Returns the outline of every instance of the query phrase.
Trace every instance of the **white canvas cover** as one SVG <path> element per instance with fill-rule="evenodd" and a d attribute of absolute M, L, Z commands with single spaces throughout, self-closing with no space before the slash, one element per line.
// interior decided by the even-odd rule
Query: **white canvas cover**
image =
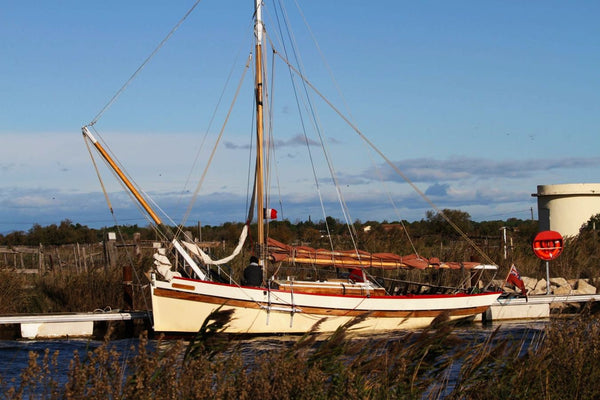
<path fill-rule="evenodd" d="M 196 243 L 183 241 L 184 246 L 193 254 L 200 258 L 204 264 L 209 265 L 222 265 L 227 263 L 237 256 L 241 251 L 244 243 L 247 237 L 248 227 L 249 226 L 245 225 L 241 233 L 239 238 L 238 243 L 232 254 L 224 258 L 217 260 L 212 260 L 209 255 L 204 252 Z"/>
<path fill-rule="evenodd" d="M 164 248 L 160 248 L 153 256 L 156 269 L 167 281 L 171 281 L 172 277 L 181 277 L 180 273 L 171 270 L 172 265 L 167 257 L 166 257 Z"/>

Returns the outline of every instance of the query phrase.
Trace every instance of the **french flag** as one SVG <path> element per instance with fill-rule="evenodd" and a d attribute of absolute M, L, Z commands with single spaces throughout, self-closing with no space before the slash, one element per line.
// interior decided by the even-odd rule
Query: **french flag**
<path fill-rule="evenodd" d="M 266 208 L 262 210 L 264 210 L 264 214 L 263 214 L 265 219 L 277 219 L 277 210 L 275 209 L 270 209 Z"/>

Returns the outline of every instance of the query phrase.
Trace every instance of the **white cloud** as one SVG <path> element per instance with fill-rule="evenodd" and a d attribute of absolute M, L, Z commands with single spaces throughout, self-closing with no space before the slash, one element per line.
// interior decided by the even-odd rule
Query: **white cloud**
<path fill-rule="evenodd" d="M 66 218 L 91 226 L 113 225 L 112 219 L 85 146 L 77 132 L 57 134 L 0 134 L 5 144 L 0 150 L 2 179 L 0 190 L 0 232 L 28 228 L 35 223 L 45 224 L 57 223 Z M 552 171 L 585 171 L 600 166 L 600 158 L 567 158 L 548 160 L 503 160 L 457 157 L 450 159 L 413 159 L 398 163 L 400 169 L 418 184 L 428 184 L 423 190 L 441 208 L 454 208 L 470 212 L 475 220 L 513 210 L 527 210 L 536 202 L 530 196 L 538 183 Z M 186 187 L 189 168 L 198 150 L 184 144 L 192 142 L 191 134 L 119 134 L 111 133 L 111 147 L 120 157 L 139 185 L 149 190 L 158 204 L 178 223 L 188 206 L 197 179 L 204 170 L 196 169 Z M 339 182 L 353 219 L 370 220 L 420 219 L 431 207 L 385 165 L 377 172 L 372 168 L 360 170 L 360 165 L 350 163 L 349 167 L 338 171 Z M 187 220 L 192 224 L 199 220 L 206 224 L 218 224 L 228 221 L 243 221 L 245 216 L 248 156 L 241 157 L 230 149 L 219 149 L 220 153 L 207 176 L 194 209 Z M 283 209 L 281 214 L 291 220 L 320 219 L 322 215 L 320 204 L 314 193 L 315 186 L 310 168 L 299 168 L 299 161 L 295 161 L 286 171 L 295 175 L 281 180 Z M 122 223 L 145 224 L 146 220 L 110 174 L 103 172 L 103 178 L 111 197 L 116 215 Z M 326 177 L 319 182 L 326 214 L 340 218 L 338 194 L 328 186 L 331 180 Z M 290 148 L 302 144 L 303 137 L 295 136 L 281 143 Z M 387 200 L 389 190 L 399 212 L 395 213 Z M 18 151 L 31 146 L 32 152 Z M 200 156 L 201 162 L 206 161 L 207 156 Z"/>
<path fill-rule="evenodd" d="M 54 198 L 49 198 L 37 195 L 23 195 L 16 197 L 12 198 L 7 205 L 8 207 L 21 208 L 34 208 L 47 207 L 52 205 Z"/>
<path fill-rule="evenodd" d="M 515 179 L 531 177 L 537 173 L 552 170 L 570 170 L 594 168 L 600 167 L 600 157 L 539 159 L 517 160 L 499 160 L 463 157 L 456 157 L 449 159 L 431 159 L 421 158 L 404 160 L 396 163 L 397 167 L 414 182 L 425 182 L 456 181 L 472 179 L 510 178 Z M 376 168 L 371 167 L 356 176 L 340 175 L 348 180 L 361 178 L 367 180 L 374 180 L 381 176 L 384 181 L 404 182 L 403 178 L 397 174 L 388 165 L 382 164 Z"/>

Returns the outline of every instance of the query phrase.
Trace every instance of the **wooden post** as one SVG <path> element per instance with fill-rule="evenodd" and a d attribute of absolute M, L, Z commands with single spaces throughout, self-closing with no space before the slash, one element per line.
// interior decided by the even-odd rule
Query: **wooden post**
<path fill-rule="evenodd" d="M 125 308 L 132 310 L 134 309 L 133 277 L 133 271 L 131 263 L 124 263 L 122 268 L 123 278 L 123 299 Z M 134 258 L 137 262 L 141 261 L 141 248 L 140 244 L 141 240 L 141 234 L 137 232 L 133 234 L 134 248 Z"/>
<path fill-rule="evenodd" d="M 38 270 L 40 275 L 44 274 L 45 273 L 44 266 L 44 261 L 43 246 L 40 242 L 38 250 Z"/>
<path fill-rule="evenodd" d="M 63 264 L 58 250 L 58 246 L 56 247 L 55 248 L 55 252 L 57 257 L 58 267 L 59 272 L 62 272 L 62 264 Z"/>
<path fill-rule="evenodd" d="M 83 272 L 83 264 L 81 258 L 81 253 L 79 243 L 75 243 L 77 244 L 73 247 L 76 247 L 76 252 L 77 262 L 78 268 L 80 272 Z"/>
<path fill-rule="evenodd" d="M 109 268 L 114 268 L 116 265 L 116 234 L 113 232 L 108 232 L 105 238 L 104 242 L 105 258 L 106 262 L 105 266 L 105 270 L 107 273 Z"/>
<path fill-rule="evenodd" d="M 141 259 L 141 233 L 137 232 L 133 234 L 134 248 L 134 254 L 136 261 L 140 261 Z"/>
<path fill-rule="evenodd" d="M 123 297 L 125 308 L 131 310 L 135 309 L 134 308 L 133 295 L 132 266 L 128 263 L 124 263 L 123 270 Z"/>
<path fill-rule="evenodd" d="M 103 250 L 104 262 L 105 270 L 109 269 L 107 267 L 109 263 L 108 258 L 107 240 L 107 236 L 105 234 L 104 238 L 103 242 L 102 240 Z"/>
<path fill-rule="evenodd" d="M 76 272 L 79 273 L 80 273 L 80 270 L 78 260 L 78 255 L 76 251 L 76 247 L 74 244 L 73 246 L 74 264 Z"/>
<path fill-rule="evenodd" d="M 77 244 L 78 250 L 78 254 L 80 254 L 80 258 L 82 255 L 83 261 L 83 267 L 85 272 L 87 273 L 88 271 L 85 246 L 84 247 L 80 249 L 79 243 Z"/>
<path fill-rule="evenodd" d="M 94 249 L 92 245 L 91 250 L 90 259 L 92 270 L 95 270 L 94 253 Z M 88 246 L 89 248 L 89 245 Z"/>

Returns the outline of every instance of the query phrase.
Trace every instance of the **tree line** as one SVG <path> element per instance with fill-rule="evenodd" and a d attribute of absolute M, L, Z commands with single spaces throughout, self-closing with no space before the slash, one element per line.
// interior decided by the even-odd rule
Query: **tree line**
<path fill-rule="evenodd" d="M 342 238 L 350 235 L 352 230 L 360 239 L 368 235 L 371 239 L 397 238 L 407 234 L 414 238 L 430 238 L 443 237 L 448 240 L 459 239 L 460 235 L 439 213 L 428 211 L 425 218 L 417 221 L 355 221 L 350 228 L 340 220 L 331 217 L 318 221 L 300 221 L 292 222 L 288 220 L 270 222 L 268 228 L 271 236 L 285 243 L 299 242 L 315 244 L 333 238 Z M 95 243 L 103 240 L 106 233 L 110 231 L 118 231 L 126 239 L 132 239 L 133 233 L 140 232 L 142 240 L 156 240 L 157 236 L 155 229 L 150 226 L 127 225 L 92 228 L 66 219 L 57 224 L 44 225 L 34 224 L 28 231 L 15 231 L 4 235 L 0 234 L 0 245 L 57 245 L 79 243 Z M 533 237 L 537 232 L 537 221 L 512 218 L 505 220 L 481 221 L 473 221 L 468 213 L 463 211 L 446 209 L 443 213 L 469 237 L 480 238 L 499 238 L 503 229 L 509 229 L 513 236 L 527 240 Z M 207 225 L 202 227 L 199 233 L 199 226 L 189 226 L 181 230 L 192 232 L 193 236 L 204 241 L 237 241 L 243 223 L 227 222 L 216 226 Z"/>

